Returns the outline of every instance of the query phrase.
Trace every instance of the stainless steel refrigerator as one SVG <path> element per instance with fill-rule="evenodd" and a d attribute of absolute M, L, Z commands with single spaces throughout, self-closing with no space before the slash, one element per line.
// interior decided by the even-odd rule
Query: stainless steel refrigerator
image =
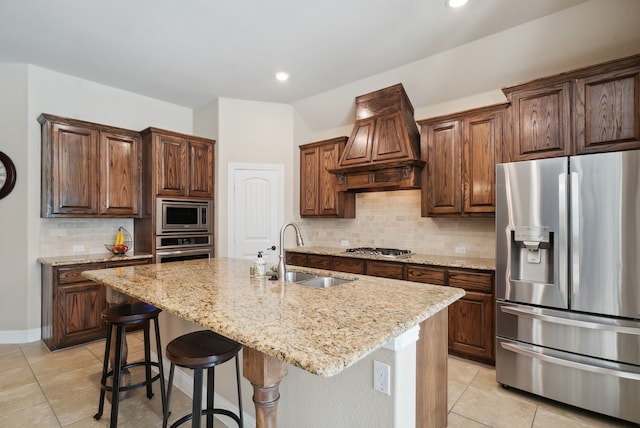
<path fill-rule="evenodd" d="M 497 198 L 496 221 L 496 376 L 499 383 L 579 407 L 640 424 L 640 150 L 498 164 L 496 170 Z"/>

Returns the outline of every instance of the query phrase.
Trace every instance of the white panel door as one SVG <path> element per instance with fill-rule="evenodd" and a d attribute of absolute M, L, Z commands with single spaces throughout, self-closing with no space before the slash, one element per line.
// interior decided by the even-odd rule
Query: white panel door
<path fill-rule="evenodd" d="M 263 251 L 268 268 L 278 263 L 278 250 L 268 250 L 273 246 L 278 246 L 279 229 L 284 220 L 284 165 L 276 164 L 249 164 L 229 163 L 229 253 L 230 257 L 253 259 L 257 257 L 258 251 Z"/>

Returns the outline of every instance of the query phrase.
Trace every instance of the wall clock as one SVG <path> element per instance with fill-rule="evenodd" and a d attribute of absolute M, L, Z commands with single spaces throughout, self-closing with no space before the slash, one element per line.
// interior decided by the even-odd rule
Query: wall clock
<path fill-rule="evenodd" d="M 16 171 L 15 166 L 11 159 L 4 153 L 0 151 L 0 199 L 1 199 L 8 195 L 13 189 L 15 184 L 16 178 Z"/>

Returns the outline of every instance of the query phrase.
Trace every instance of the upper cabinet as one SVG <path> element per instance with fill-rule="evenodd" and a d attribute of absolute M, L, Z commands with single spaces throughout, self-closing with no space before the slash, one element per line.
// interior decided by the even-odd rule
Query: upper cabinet
<path fill-rule="evenodd" d="M 419 121 L 421 128 L 421 152 L 427 166 L 423 172 L 422 201 L 422 216 L 492 216 L 495 212 L 495 164 L 501 161 L 502 135 L 502 122 L 505 105 L 497 105 Z"/>
<path fill-rule="evenodd" d="M 506 134 L 504 156 L 506 161 L 513 161 L 640 148 L 640 55 L 630 57 L 570 72 L 503 89 L 510 102 L 508 125 L 505 129 Z"/>
<path fill-rule="evenodd" d="M 140 204 L 141 172 L 140 165 L 140 138 L 138 132 L 83 121 L 42 114 L 38 119 L 42 128 L 42 156 L 41 217 L 124 217 L 135 218 L 141 215 Z"/>
<path fill-rule="evenodd" d="M 336 189 L 337 176 L 327 171 L 336 168 L 347 140 L 346 136 L 332 139 L 325 140 L 300 146 L 300 217 L 346 217 L 351 218 L 355 217 L 355 193 L 339 192 Z"/>
<path fill-rule="evenodd" d="M 145 174 L 144 186 L 145 194 L 167 197 L 182 197 L 212 199 L 214 190 L 214 140 L 198 137 L 185 135 L 169 131 L 152 128 L 147 128 L 141 132 L 143 143 L 143 159 Z"/>

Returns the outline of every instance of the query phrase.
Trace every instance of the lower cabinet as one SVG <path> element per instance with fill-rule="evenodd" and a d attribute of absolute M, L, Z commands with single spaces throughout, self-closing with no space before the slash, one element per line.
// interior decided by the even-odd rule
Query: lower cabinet
<path fill-rule="evenodd" d="M 42 286 L 41 331 L 42 340 L 50 350 L 54 350 L 104 338 L 106 333 L 106 326 L 100 315 L 108 306 L 106 299 L 106 291 L 104 286 L 85 278 L 81 275 L 83 271 L 150 263 L 151 259 L 138 259 L 130 261 L 108 262 L 56 266 L 42 265 Z"/>
<path fill-rule="evenodd" d="M 340 256 L 320 255 L 286 252 L 286 263 L 292 265 L 396 279 L 446 286 L 450 286 L 464 289 L 466 295 L 448 307 L 448 353 L 489 364 L 495 364 L 495 324 L 494 271 L 454 268 L 387 261 L 371 260 Z"/>

